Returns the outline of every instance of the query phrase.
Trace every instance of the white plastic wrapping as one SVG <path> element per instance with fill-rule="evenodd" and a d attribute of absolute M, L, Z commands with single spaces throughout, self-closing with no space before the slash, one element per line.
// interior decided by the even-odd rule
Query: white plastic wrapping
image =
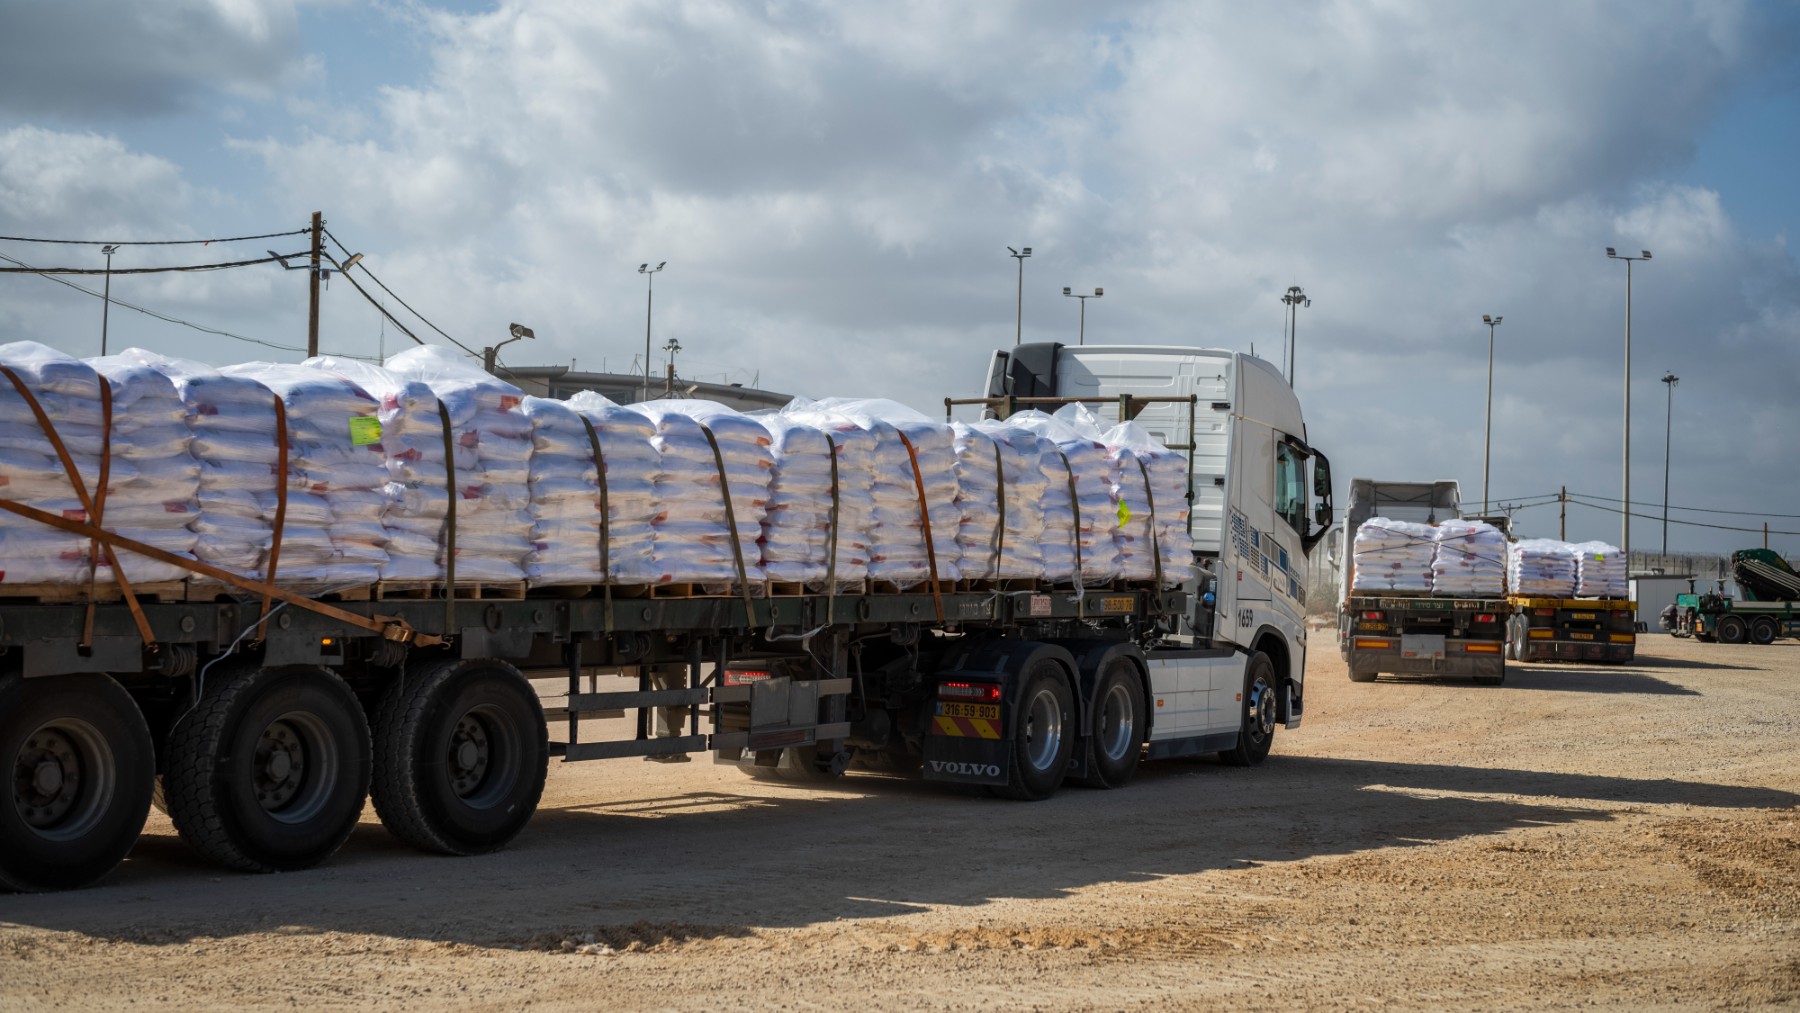
<path fill-rule="evenodd" d="M 1508 586 L 1514 594 L 1553 598 L 1571 598 L 1577 594 L 1577 557 L 1574 545 L 1554 539 L 1524 539 L 1510 546 L 1508 557 Z"/>
<path fill-rule="evenodd" d="M 818 572 L 825 576 L 830 568 L 833 541 L 836 549 L 836 580 L 840 589 L 873 576 L 876 540 L 875 472 L 877 433 L 841 416 L 815 410 L 808 399 L 797 399 L 776 414 L 755 416 L 772 432 L 775 466 L 769 513 L 765 526 L 765 562 L 788 562 L 787 548 L 775 549 L 776 540 L 806 527 L 806 519 L 788 516 L 789 511 L 804 511 L 802 489 L 809 484 L 820 490 L 830 481 L 829 463 L 823 470 L 791 461 L 810 445 L 815 453 L 820 448 L 811 432 L 828 441 L 837 462 L 837 528 L 830 529 L 830 503 L 828 491 L 816 506 L 826 526 L 821 543 Z M 771 569 L 771 579 L 785 579 Z"/>
<path fill-rule="evenodd" d="M 596 394 L 584 392 L 565 402 L 527 396 L 520 407 L 533 424 L 534 451 L 529 462 L 533 550 L 526 563 L 527 578 L 534 586 L 600 583 L 650 584 L 657 576 L 652 551 L 655 484 L 659 458 L 650 442 L 654 429 L 647 419 Z M 601 495 L 601 470 L 593 451 L 597 439 L 605 468 L 606 489 Z M 584 417 L 593 425 L 594 439 L 590 439 Z"/>
<path fill-rule="evenodd" d="M 752 415 L 769 433 L 773 468 L 761 536 L 761 555 L 765 573 L 769 580 L 800 582 L 821 588 L 831 569 L 834 534 L 837 542 L 836 577 L 840 583 L 863 579 L 867 574 L 867 539 L 842 539 L 844 506 L 839 496 L 837 530 L 833 528 L 834 491 L 846 485 L 834 464 L 842 466 L 833 433 L 777 413 Z M 866 531 L 870 507 L 865 496 L 859 525 Z"/>
<path fill-rule="evenodd" d="M 1034 433 L 989 420 L 972 424 L 953 423 L 959 488 L 957 503 L 963 519 L 957 541 L 962 551 L 960 566 L 963 579 L 1034 579 L 1044 577 L 1043 531 L 1044 527 L 1043 493 L 1047 484 L 1040 467 L 1038 443 Z"/>
<path fill-rule="evenodd" d="M 453 431 L 456 508 L 456 581 L 504 581 L 524 580 L 525 559 L 532 552 L 529 480 L 529 464 L 533 448 L 532 423 L 519 408 L 525 394 L 518 388 L 485 372 L 464 356 L 438 346 L 418 346 L 387 360 L 386 369 L 400 378 L 424 383 L 447 410 Z"/>
<path fill-rule="evenodd" d="M 1112 480 L 1120 523 L 1114 538 L 1119 551 L 1121 576 L 1131 579 L 1154 579 L 1159 568 L 1163 586 L 1176 586 L 1193 576 L 1193 542 L 1188 530 L 1188 467 L 1186 457 L 1163 446 L 1136 422 L 1124 422 L 1101 434 L 1114 470 Z"/>
<path fill-rule="evenodd" d="M 743 580 L 756 583 L 763 579 L 759 544 L 773 462 L 767 429 L 748 417 L 710 401 L 660 400 L 633 406 L 655 426 L 652 444 L 660 454 L 653 542 L 658 581 L 726 585 L 738 583 L 741 558 Z M 722 461 L 730 495 L 729 519 L 719 470 Z M 717 456 L 706 434 L 710 429 L 719 447 Z"/>
<path fill-rule="evenodd" d="M 1630 594 L 1625 554 L 1617 547 L 1601 541 L 1591 541 L 1572 545 L 1572 549 L 1577 555 L 1577 596 L 1582 597 L 1600 597 L 1623 598 Z"/>
<path fill-rule="evenodd" d="M 1505 594 L 1507 543 L 1502 532 L 1485 522 L 1459 519 L 1443 521 L 1436 529 L 1436 546 L 1432 561 L 1433 594 L 1443 597 L 1499 597 Z"/>
<path fill-rule="evenodd" d="M 1406 592 L 1430 592 L 1433 587 L 1433 563 L 1437 549 L 1436 529 L 1429 525 L 1374 517 L 1359 526 L 1353 542 L 1353 573 L 1351 590 L 1355 592 L 1401 591 Z"/>
<path fill-rule="evenodd" d="M 1039 455 L 1048 483 L 1045 506 L 1046 575 L 1052 579 L 1079 579 L 1084 585 L 1101 583 L 1119 577 L 1119 560 L 1113 532 L 1118 525 L 1118 511 L 1111 484 L 1112 466 L 1104 446 L 1094 436 L 1082 433 L 1062 420 L 1036 411 L 1015 412 L 1006 423 L 1035 433 L 1053 445 L 1050 451 Z M 1052 563 L 1049 546 L 1060 538 L 1069 540 L 1073 565 L 1069 578 L 1062 578 Z M 1073 476 L 1073 503 L 1067 491 Z"/>

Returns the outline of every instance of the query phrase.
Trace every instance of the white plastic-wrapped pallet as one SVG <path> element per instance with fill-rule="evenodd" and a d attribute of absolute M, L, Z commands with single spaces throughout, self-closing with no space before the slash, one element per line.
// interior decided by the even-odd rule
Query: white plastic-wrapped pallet
<path fill-rule="evenodd" d="M 1044 575 L 1042 494 L 1046 483 L 1039 466 L 1035 436 L 1024 430 L 1010 429 L 1002 423 L 958 423 L 953 423 L 959 488 L 957 503 L 963 520 L 957 537 L 961 552 L 960 568 L 964 580 L 1039 579 Z"/>
<path fill-rule="evenodd" d="M 186 410 L 186 422 L 191 434 L 190 452 L 199 466 L 198 516 L 192 527 L 197 536 L 194 554 L 202 561 L 252 579 L 266 579 L 281 488 L 275 394 L 256 380 L 225 374 L 211 366 L 131 348 L 122 355 L 158 371 L 171 381 Z M 292 542 L 297 559 L 314 553 L 328 562 L 332 551 L 324 526 L 308 527 L 288 528 L 284 544 Z M 277 558 L 277 578 L 285 572 Z"/>
<path fill-rule="evenodd" d="M 33 341 L 0 345 L 0 362 L 15 373 L 49 418 L 99 516 L 95 519 L 103 528 L 177 554 L 190 554 L 196 536 L 188 527 L 197 515 L 198 468 L 189 455 L 185 411 L 165 378 L 126 359 L 105 362 L 113 405 L 110 432 L 101 399 L 101 373 L 92 365 Z M 67 518 L 84 521 L 91 519 L 51 442 L 24 398 L 9 380 L 0 380 L 0 496 Z M 109 584 L 115 579 L 104 551 L 87 539 L 8 512 L 0 515 L 0 584 L 43 583 L 85 583 L 91 578 Z M 115 549 L 127 578 L 136 583 L 187 577 L 185 569 Z M 102 455 L 107 461 L 105 490 L 101 488 Z"/>
<path fill-rule="evenodd" d="M 1508 556 L 1508 587 L 1516 594 L 1555 598 L 1573 598 L 1577 591 L 1577 560 L 1574 548 L 1568 543 L 1551 539 L 1524 539 L 1510 546 Z"/>
<path fill-rule="evenodd" d="M 663 399 L 636 406 L 655 422 L 672 413 L 689 417 L 711 432 L 712 441 L 706 444 L 709 465 L 717 468 L 712 453 L 712 442 L 717 442 L 717 461 L 722 462 L 732 510 L 726 523 L 735 525 L 738 546 L 743 555 L 745 578 L 751 581 L 763 580 L 760 540 L 768 504 L 773 467 L 772 436 L 757 420 L 719 403 L 705 400 Z M 724 497 L 715 492 L 715 497 L 722 505 Z"/>
<path fill-rule="evenodd" d="M 1121 522 L 1114 538 L 1119 547 L 1122 576 L 1135 579 L 1153 579 L 1159 569 L 1163 586 L 1176 586 L 1192 577 L 1193 544 L 1188 529 L 1188 471 L 1186 458 L 1162 445 L 1137 423 L 1126 421 L 1105 432 L 1101 438 L 1114 465 L 1114 491 Z M 1143 529 L 1136 526 L 1141 511 Z"/>
<path fill-rule="evenodd" d="M 1436 530 L 1433 526 L 1374 516 L 1359 526 L 1352 545 L 1353 563 L 1352 591 L 1365 592 L 1395 591 L 1430 592 L 1433 588 L 1433 563 L 1436 553 Z"/>
<path fill-rule="evenodd" d="M 828 398 L 813 403 L 798 399 L 783 412 L 801 420 L 819 419 L 851 423 L 872 435 L 872 496 L 874 508 L 869 576 L 907 588 L 936 576 L 941 583 L 960 579 L 958 536 L 962 514 L 956 504 L 957 487 L 954 436 L 947 423 L 936 422 L 899 403 L 883 399 Z M 927 549 L 926 520 L 930 523 L 930 545 Z"/>
<path fill-rule="evenodd" d="M 1491 525 L 1480 521 L 1453 519 L 1442 522 L 1436 529 L 1436 545 L 1432 560 L 1433 594 L 1444 597 L 1498 597 L 1505 594 L 1507 544 L 1504 535 Z"/>
<path fill-rule="evenodd" d="M 670 400 L 633 405 L 655 428 L 651 441 L 660 458 L 654 495 L 657 507 L 653 528 L 653 551 L 658 583 L 699 583 L 709 585 L 732 585 L 740 579 L 739 560 L 744 581 L 761 582 L 760 555 L 756 540 L 760 533 L 760 507 L 752 508 L 744 492 L 732 488 L 732 515 L 736 520 L 735 534 L 727 514 L 719 464 L 700 421 L 684 412 L 669 409 Z M 726 464 L 728 481 L 747 467 L 741 462 Z M 720 458 L 726 453 L 726 441 L 720 440 Z M 742 506 L 749 516 L 738 513 Z"/>
<path fill-rule="evenodd" d="M 276 580 L 348 585 L 375 581 L 386 558 L 383 520 L 387 471 L 379 438 L 376 400 L 353 382 L 315 368 L 291 364 L 245 363 L 222 368 L 223 374 L 257 382 L 283 400 L 287 425 L 288 453 L 288 492 Z M 274 454 L 280 450 L 273 428 L 259 438 Z M 233 441 L 258 438 L 233 433 Z"/>
<path fill-rule="evenodd" d="M 1102 444 L 1062 420 L 1036 411 L 1023 411 L 1009 416 L 1007 423 L 1036 433 L 1053 443 L 1056 452 L 1042 455 L 1041 460 L 1056 463 L 1045 467 L 1052 494 L 1060 481 L 1066 490 L 1070 473 L 1074 479 L 1074 508 L 1068 520 L 1074 527 L 1078 551 L 1076 561 L 1080 580 L 1089 586 L 1119 577 L 1119 558 L 1113 532 L 1118 525 L 1118 509 L 1112 493 L 1111 475 L 1113 467 Z M 1046 509 L 1046 542 L 1050 541 L 1063 519 Z"/>
<path fill-rule="evenodd" d="M 842 497 L 835 508 L 839 527 L 833 528 L 835 489 L 834 480 L 837 449 L 831 433 L 777 413 L 751 415 L 770 435 L 773 466 L 766 509 L 762 523 L 761 550 L 764 571 L 769 580 L 805 583 L 821 587 L 830 573 L 840 581 L 860 580 L 867 572 L 866 545 L 859 547 L 854 539 L 835 538 L 835 569 L 833 561 L 834 535 L 842 536 Z"/>
<path fill-rule="evenodd" d="M 438 346 L 418 346 L 389 358 L 385 367 L 402 378 L 424 382 L 448 410 L 454 438 L 454 482 L 458 498 L 455 509 L 456 582 L 507 582 L 525 579 L 524 562 L 532 550 L 529 490 L 529 463 L 533 447 L 531 421 L 520 409 L 524 391 L 487 373 L 465 357 Z"/>
<path fill-rule="evenodd" d="M 592 425 L 601 447 L 603 467 L 595 471 L 597 492 L 601 492 L 606 522 L 602 552 L 607 583 L 635 585 L 657 583 L 664 575 L 654 556 L 654 525 L 659 512 L 657 488 L 662 476 L 662 457 L 653 442 L 657 427 L 645 415 L 588 390 L 571 396 L 566 404 Z M 540 560 L 557 552 L 555 543 L 539 540 L 533 556 Z M 601 477 L 606 485 L 603 491 L 598 488 Z"/>
<path fill-rule="evenodd" d="M 1570 546 L 1577 556 L 1577 592 L 1578 597 L 1621 598 L 1630 595 L 1625 554 L 1617 547 L 1601 541 L 1590 541 Z"/>
<path fill-rule="evenodd" d="M 444 577 L 450 492 L 445 467 L 444 427 L 437 397 L 425 382 L 407 379 L 374 364 L 336 356 L 322 356 L 305 360 L 304 365 L 332 373 L 353 382 L 378 400 L 379 444 L 389 477 L 382 490 L 387 499 L 382 516 L 388 557 L 379 574 L 381 580 L 414 581 L 440 580 Z"/>
<path fill-rule="evenodd" d="M 809 445 L 817 448 L 808 432 L 815 432 L 828 441 L 837 463 L 837 530 L 825 530 L 823 574 L 830 569 L 833 542 L 837 553 L 836 580 L 839 589 L 871 577 L 875 563 L 877 514 L 874 489 L 877 433 L 844 417 L 814 410 L 812 401 L 799 397 L 776 414 L 754 416 L 769 428 L 774 440 L 775 473 L 771 488 L 770 521 L 765 524 L 764 559 L 770 561 L 776 532 L 804 527 L 804 521 L 779 515 L 781 511 L 803 509 L 799 485 L 789 487 L 789 457 Z M 819 481 L 809 464 L 794 482 Z M 829 526 L 830 500 L 820 505 Z M 830 466 L 826 463 L 824 481 L 830 483 Z M 772 579 L 784 579 L 771 572 Z"/>
<path fill-rule="evenodd" d="M 1036 433 L 1001 420 L 982 420 L 971 424 L 1017 457 L 1019 472 L 1006 471 L 1009 490 L 1009 528 L 1014 527 L 1013 513 L 1018 513 L 1015 531 L 1029 546 L 1021 544 L 1017 550 L 1021 573 L 1011 575 L 1067 582 L 1074 572 L 1073 510 L 1067 493 L 1067 476 L 1054 445 Z M 1064 520 L 1056 534 L 1051 532 L 1049 515 L 1055 509 Z M 1056 472 L 1056 482 L 1050 481 L 1050 470 Z"/>

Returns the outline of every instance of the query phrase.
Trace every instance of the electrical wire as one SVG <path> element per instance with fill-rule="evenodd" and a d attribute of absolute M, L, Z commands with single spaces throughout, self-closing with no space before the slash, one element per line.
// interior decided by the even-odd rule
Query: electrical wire
<path fill-rule="evenodd" d="M 291 231 L 248 236 L 207 239 L 143 241 L 101 241 L 39 238 L 10 236 L 0 236 L 0 241 L 8 241 L 63 245 L 128 246 L 203 245 L 274 238 L 307 234 L 312 230 L 308 227 Z"/>
<path fill-rule="evenodd" d="M 1800 519 L 1800 514 L 1790 514 L 1754 511 L 1743 511 L 1679 506 L 1670 504 L 1667 509 L 1702 513 L 1790 519 Z M 1571 497 L 1578 495 L 1591 499 L 1615 503 L 1622 503 L 1621 498 L 1582 493 L 1570 493 Z"/>
<path fill-rule="evenodd" d="M 284 257 L 270 256 L 258 259 L 210 264 L 135 268 L 56 268 L 18 267 L 0 268 L 0 273 L 9 273 L 51 275 L 137 275 L 184 272 L 194 273 L 235 268 L 283 261 Z M 307 254 L 291 254 L 290 256 L 304 256 Z"/>
<path fill-rule="evenodd" d="M 476 358 L 482 358 L 481 354 L 461 343 L 420 313 L 381 281 L 363 262 L 359 261 L 357 265 L 386 293 L 408 311 L 445 339 L 468 354 Z M 347 257 L 351 255 L 349 249 L 328 229 L 323 229 L 324 233 L 339 249 Z"/>
<path fill-rule="evenodd" d="M 304 347 L 281 344 L 195 323 L 140 306 L 117 297 L 111 297 L 109 303 L 173 324 L 210 334 L 278 350 L 303 353 L 307 351 Z M 45 274 L 44 278 L 96 298 L 107 298 L 104 294 L 56 276 Z M 26 266 L 23 262 L 1 253 L 0 259 L 17 265 Z M 377 361 L 369 357 L 338 353 L 366 361 Z"/>
<path fill-rule="evenodd" d="M 1745 533 L 1762 533 L 1765 529 L 1716 524 L 1673 518 L 1668 518 L 1668 524 Z M 1576 498 L 1576 494 L 1570 494 L 1568 502 L 1615 514 L 1626 514 L 1620 507 L 1599 503 L 1592 503 Z M 1664 519 L 1659 515 L 1630 512 L 1629 517 L 1654 521 L 1660 521 Z M 1773 529 L 1767 529 L 1767 534 L 1800 535 L 1800 531 L 1780 531 Z"/>

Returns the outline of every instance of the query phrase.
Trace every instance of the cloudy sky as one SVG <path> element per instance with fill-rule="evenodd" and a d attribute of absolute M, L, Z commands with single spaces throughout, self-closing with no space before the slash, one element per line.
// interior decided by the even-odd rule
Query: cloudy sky
<path fill-rule="evenodd" d="M 1107 290 L 1087 311 L 1089 341 L 1208 345 L 1282 357 L 1283 290 L 1298 283 L 1315 302 L 1299 311 L 1297 381 L 1313 442 L 1331 454 L 1339 478 L 1460 478 L 1467 500 L 1480 500 L 1488 313 L 1497 314 L 1491 497 L 1511 503 L 1557 491 L 1620 498 L 1626 274 L 1603 248 L 1655 253 L 1633 271 L 1633 509 L 1661 515 L 1667 371 L 1677 373 L 1670 502 L 1677 520 L 1800 532 L 1800 275 L 1789 240 L 1800 226 L 1800 11 L 1789 3 L 1653 0 L 1602 2 L 902 2 L 163 0 L 155 4 L 0 0 L 0 236 L 84 240 L 75 246 L 0 240 L 0 255 L 33 267 L 102 267 L 97 243 L 241 236 L 299 229 L 320 209 L 332 234 L 430 323 L 477 350 L 522 321 L 539 337 L 504 349 L 506 363 L 641 369 L 646 292 L 638 263 L 668 261 L 656 284 L 655 343 L 679 338 L 683 374 L 812 395 L 887 395 L 929 410 L 946 395 L 974 395 L 991 349 L 1013 343 L 1017 270 L 1006 248 L 1026 246 L 1022 326 L 1027 340 L 1074 340 L 1079 308 L 1060 289 Z M 298 358 L 306 327 L 305 275 L 266 265 L 229 271 L 113 277 L 115 298 L 230 337 L 112 306 L 108 341 L 219 362 Z M 97 354 L 101 300 L 34 274 L 0 274 L 0 336 Z M 324 348 L 369 357 L 411 343 L 337 279 L 323 298 Z M 247 259 L 305 248 L 292 237 L 210 246 L 124 247 L 115 268 Z M 1671 550 L 1713 551 L 1761 543 L 1756 535 L 1673 524 Z M 1618 515 L 1571 505 L 1569 535 L 1619 540 Z M 1516 514 L 1525 534 L 1556 535 L 1555 505 Z M 1660 520 L 1634 523 L 1633 548 L 1660 547 Z M 442 340 L 389 299 L 389 308 L 421 336 Z M 1800 536 L 1775 534 L 1771 545 L 1800 553 Z"/>

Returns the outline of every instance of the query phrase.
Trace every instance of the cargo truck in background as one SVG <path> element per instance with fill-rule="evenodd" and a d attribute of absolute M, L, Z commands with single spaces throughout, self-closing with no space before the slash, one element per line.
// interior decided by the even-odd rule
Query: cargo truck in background
<path fill-rule="evenodd" d="M 1457 481 L 1393 482 L 1358 478 L 1350 481 L 1344 523 L 1333 549 L 1340 574 L 1341 599 L 1338 614 L 1339 649 L 1352 682 L 1371 682 L 1380 674 L 1460 676 L 1488 685 L 1503 684 L 1506 674 L 1505 635 L 1512 606 L 1503 595 L 1475 598 L 1441 597 L 1423 593 L 1357 592 L 1355 588 L 1354 538 L 1359 527 L 1373 516 L 1432 525 L 1460 517 L 1460 493 Z"/>
<path fill-rule="evenodd" d="M 1731 558 L 1732 571 L 1740 592 L 1737 597 L 1720 594 L 1691 593 L 1678 596 L 1670 630 L 1675 636 L 1690 637 L 1706 642 L 1768 644 L 1781 637 L 1800 637 L 1800 575 L 1777 553 L 1761 548 L 1735 551 Z"/>
<path fill-rule="evenodd" d="M 367 587 L 313 596 L 199 569 L 194 580 L 130 592 L 0 600 L 0 756 L 11 776 L 11 798 L 0 801 L 0 888 L 57 889 L 89 884 L 115 867 L 139 836 L 154 795 L 188 845 L 214 864 L 245 871 L 303 870 L 328 858 L 352 832 L 368 797 L 392 834 L 422 850 L 462 856 L 501 848 L 528 825 L 544 788 L 548 762 L 712 753 L 755 774 L 807 780 L 835 778 L 853 765 L 906 770 L 1015 799 L 1045 799 L 1069 779 L 1108 789 L 1128 783 L 1141 758 L 1216 753 L 1231 764 L 1256 764 L 1268 755 L 1277 726 L 1297 727 L 1303 715 L 1305 558 L 1331 520 L 1329 463 L 1309 442 L 1297 397 L 1268 362 L 1230 352 L 1183 348 L 1022 346 L 1000 354 L 982 403 L 998 413 L 1072 399 L 1139 423 L 1191 456 L 1192 526 L 1203 577 L 1187 587 L 961 588 L 931 583 L 909 592 L 675 598 L 641 588 L 470 589 L 385 599 Z M 134 553 L 157 551 L 77 519 L 32 518 Z M 602 727 L 594 718 L 637 717 Z"/>

